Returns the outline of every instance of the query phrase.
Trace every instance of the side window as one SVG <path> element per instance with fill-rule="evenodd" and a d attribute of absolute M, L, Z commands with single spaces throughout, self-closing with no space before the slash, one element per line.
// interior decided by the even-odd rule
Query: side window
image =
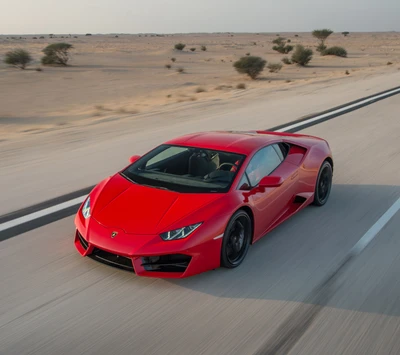
<path fill-rule="evenodd" d="M 250 183 L 247 177 L 246 173 L 244 173 L 238 185 L 238 188 L 242 190 L 246 190 L 250 189 Z"/>
<path fill-rule="evenodd" d="M 279 166 L 282 161 L 275 148 L 271 145 L 263 148 L 255 154 L 249 163 L 247 167 L 246 172 L 250 181 L 251 186 L 256 186 L 260 181 L 264 177 L 270 174 Z"/>

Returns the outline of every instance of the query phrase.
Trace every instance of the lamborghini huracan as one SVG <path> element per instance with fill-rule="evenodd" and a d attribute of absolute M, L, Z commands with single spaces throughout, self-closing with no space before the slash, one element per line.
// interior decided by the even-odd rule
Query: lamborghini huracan
<path fill-rule="evenodd" d="M 141 276 L 169 278 L 182 278 L 220 267 L 235 268 L 243 262 L 250 246 L 291 216 L 311 204 L 322 206 L 327 202 L 331 190 L 334 164 L 329 144 L 323 139 L 306 135 L 265 131 L 225 131 L 196 133 L 183 136 L 164 143 L 142 156 L 131 156 L 129 165 L 114 175 L 103 180 L 92 190 L 80 207 L 75 218 L 75 245 L 80 254 L 104 263 L 127 270 Z"/>

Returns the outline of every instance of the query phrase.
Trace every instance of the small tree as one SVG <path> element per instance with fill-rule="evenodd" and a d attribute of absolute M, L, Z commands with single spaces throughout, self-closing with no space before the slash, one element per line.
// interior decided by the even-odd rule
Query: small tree
<path fill-rule="evenodd" d="M 325 44 L 325 40 L 333 33 L 333 31 L 329 29 L 322 29 L 318 30 L 314 30 L 312 33 L 312 36 L 318 39 L 320 42 L 316 50 L 322 53 L 326 48 Z"/>
<path fill-rule="evenodd" d="M 42 59 L 42 64 L 46 65 L 55 64 L 62 65 L 66 66 L 68 61 L 69 61 L 69 50 L 73 48 L 74 47 L 70 44 L 61 42 L 62 43 L 55 43 L 50 45 L 46 47 L 43 51 L 45 55 Z"/>
<path fill-rule="evenodd" d="M 189 49 L 193 52 L 197 50 L 195 49 L 197 48 L 193 47 Z"/>
<path fill-rule="evenodd" d="M 243 74 L 247 74 L 252 80 L 256 79 L 259 74 L 263 71 L 267 61 L 261 58 L 262 57 L 250 56 L 246 56 L 248 57 L 243 57 L 241 58 L 233 64 L 234 68 L 240 73 Z"/>
<path fill-rule="evenodd" d="M 202 51 L 207 51 L 207 47 L 204 45 L 202 45 L 201 48 Z"/>
<path fill-rule="evenodd" d="M 346 37 L 351 33 L 347 31 L 341 33 Z"/>
<path fill-rule="evenodd" d="M 292 55 L 291 61 L 298 64 L 299 65 L 304 66 L 308 64 L 312 58 L 313 52 L 311 49 L 307 49 L 303 46 L 301 45 L 297 45 L 293 54 Z"/>
<path fill-rule="evenodd" d="M 25 69 L 26 66 L 33 60 L 29 52 L 25 50 L 21 49 L 17 49 L 17 50 L 6 52 L 4 62 L 7 64 L 12 65 L 21 69 Z"/>
<path fill-rule="evenodd" d="M 182 43 L 179 43 L 175 44 L 174 48 L 177 50 L 182 51 L 186 46 L 186 45 Z"/>
<path fill-rule="evenodd" d="M 328 48 L 322 52 L 322 55 L 331 55 L 341 57 L 347 57 L 347 51 L 343 47 L 335 46 L 333 47 Z"/>

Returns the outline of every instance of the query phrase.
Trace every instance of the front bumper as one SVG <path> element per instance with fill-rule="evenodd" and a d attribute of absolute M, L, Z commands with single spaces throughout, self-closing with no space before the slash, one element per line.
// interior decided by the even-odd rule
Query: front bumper
<path fill-rule="evenodd" d="M 127 234 L 123 231 L 104 227 L 91 217 L 89 221 L 83 222 L 77 214 L 75 220 L 76 228 L 74 244 L 80 254 L 109 265 L 135 273 L 139 276 L 143 276 L 163 278 L 183 278 L 220 267 L 220 254 L 222 238 L 196 238 L 199 242 L 194 245 L 193 240 L 163 241 L 159 236 L 149 235 L 136 236 Z M 210 228 L 205 228 L 202 234 L 211 232 Z M 111 237 L 113 231 L 117 231 L 117 236 Z M 216 231 L 211 233 L 216 236 Z"/>

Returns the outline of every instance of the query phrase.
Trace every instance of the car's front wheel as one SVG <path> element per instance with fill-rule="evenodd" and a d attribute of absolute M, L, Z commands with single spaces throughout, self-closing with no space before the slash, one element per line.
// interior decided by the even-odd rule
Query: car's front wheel
<path fill-rule="evenodd" d="M 331 165 L 328 161 L 324 161 L 319 171 L 315 188 L 314 199 L 313 204 L 317 206 L 324 206 L 327 201 L 329 197 L 332 185 L 332 178 L 333 174 Z"/>
<path fill-rule="evenodd" d="M 238 210 L 231 218 L 224 233 L 221 254 L 221 266 L 228 268 L 234 268 L 240 265 L 244 259 L 248 251 L 250 244 L 252 233 L 252 224 L 249 216 L 244 210 Z"/>

